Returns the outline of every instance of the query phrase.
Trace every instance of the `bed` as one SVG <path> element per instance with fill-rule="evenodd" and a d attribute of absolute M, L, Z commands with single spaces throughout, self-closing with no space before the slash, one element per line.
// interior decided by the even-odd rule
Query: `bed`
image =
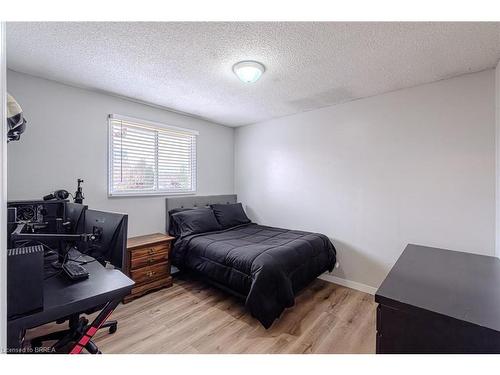
<path fill-rule="evenodd" d="M 295 294 L 325 271 L 332 270 L 336 262 L 336 250 L 327 236 L 321 234 L 263 226 L 246 220 L 225 223 L 222 227 L 214 225 L 202 224 L 210 230 L 179 232 L 178 223 L 190 215 L 211 215 L 206 207 L 212 207 L 218 222 L 222 224 L 224 219 L 219 214 L 236 205 L 237 195 L 224 195 L 222 196 L 188 197 L 166 198 L 166 217 L 167 231 L 177 236 L 172 251 L 172 263 L 181 270 L 194 273 L 211 283 L 244 299 L 247 310 L 267 328 L 280 316 L 284 309 L 294 305 Z"/>

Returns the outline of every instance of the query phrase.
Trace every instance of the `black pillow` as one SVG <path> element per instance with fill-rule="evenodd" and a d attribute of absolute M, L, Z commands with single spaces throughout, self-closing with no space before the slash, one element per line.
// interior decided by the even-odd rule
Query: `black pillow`
<path fill-rule="evenodd" d="M 169 211 L 168 210 L 169 222 L 169 226 L 168 231 L 169 235 L 176 237 L 179 237 L 181 233 L 175 220 L 173 218 L 172 220 L 172 215 L 179 212 L 183 212 L 189 210 L 193 210 L 193 208 L 176 208 Z"/>
<path fill-rule="evenodd" d="M 210 205 L 219 223 L 224 229 L 232 227 L 239 225 L 246 224 L 251 222 L 245 213 L 241 203 L 234 204 L 216 204 Z"/>
<path fill-rule="evenodd" d="M 222 229 L 215 216 L 213 211 L 208 208 L 202 208 L 198 209 L 193 209 L 180 212 L 171 215 L 172 221 L 173 219 L 181 237 L 182 237 L 194 234 L 215 231 Z"/>

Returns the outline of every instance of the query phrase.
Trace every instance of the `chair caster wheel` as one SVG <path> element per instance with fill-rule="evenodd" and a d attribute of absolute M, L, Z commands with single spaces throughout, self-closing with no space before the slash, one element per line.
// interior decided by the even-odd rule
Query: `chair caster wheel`
<path fill-rule="evenodd" d="M 112 324 L 109 328 L 109 334 L 114 334 L 117 330 L 117 324 L 113 325 Z"/>

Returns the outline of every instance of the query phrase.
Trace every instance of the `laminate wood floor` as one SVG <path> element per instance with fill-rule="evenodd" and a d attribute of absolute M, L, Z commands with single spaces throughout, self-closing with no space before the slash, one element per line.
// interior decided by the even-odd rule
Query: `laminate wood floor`
<path fill-rule="evenodd" d="M 376 306 L 373 296 L 318 279 L 298 294 L 295 306 L 286 310 L 268 331 L 244 309 L 243 302 L 225 293 L 198 281 L 176 279 L 173 286 L 147 295 L 117 308 L 111 318 L 119 321 L 118 332 L 110 335 L 105 329 L 98 333 L 94 340 L 103 353 L 309 353 L 375 353 L 375 326 Z M 52 325 L 42 330 L 54 329 Z"/>

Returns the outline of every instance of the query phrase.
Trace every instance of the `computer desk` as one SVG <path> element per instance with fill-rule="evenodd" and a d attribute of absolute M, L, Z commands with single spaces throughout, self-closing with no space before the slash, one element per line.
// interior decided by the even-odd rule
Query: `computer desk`
<path fill-rule="evenodd" d="M 21 351 L 25 330 L 37 327 L 41 325 L 63 319 L 72 315 L 86 312 L 104 306 L 101 312 L 90 326 L 95 328 L 96 325 L 105 321 L 125 296 L 129 294 L 134 284 L 132 280 L 118 270 L 106 268 L 96 261 L 82 265 L 89 271 L 89 279 L 77 282 L 70 282 L 63 273 L 56 276 L 48 278 L 44 281 L 44 305 L 42 310 L 8 320 L 7 325 L 7 353 L 16 353 Z M 81 348 L 75 348 L 74 352 L 81 352 Z M 90 330 L 92 337 L 95 330 Z"/>

